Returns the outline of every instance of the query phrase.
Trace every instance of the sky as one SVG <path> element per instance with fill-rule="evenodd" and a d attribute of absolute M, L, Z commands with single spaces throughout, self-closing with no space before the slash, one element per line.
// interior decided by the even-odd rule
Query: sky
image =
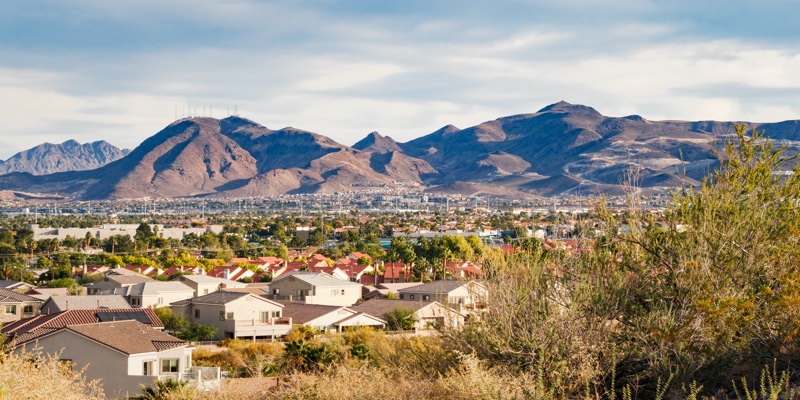
<path fill-rule="evenodd" d="M 800 29 L 796 24 L 800 2 L 789 0 L 640 0 L 536 0 L 272 1 L 220 0 L 54 1 L 8 1 L 0 14 L 0 156 L 4 160 L 17 152 L 45 142 L 105 140 L 118 147 L 133 148 L 178 118 L 191 114 L 222 118 L 234 113 L 273 129 L 291 126 L 325 135 L 350 146 L 373 130 L 402 142 L 433 132 L 448 123 L 464 128 L 504 116 L 534 112 L 559 100 L 591 106 L 607 116 L 641 115 L 648 119 L 719 120 L 770 122 L 800 118 Z"/>

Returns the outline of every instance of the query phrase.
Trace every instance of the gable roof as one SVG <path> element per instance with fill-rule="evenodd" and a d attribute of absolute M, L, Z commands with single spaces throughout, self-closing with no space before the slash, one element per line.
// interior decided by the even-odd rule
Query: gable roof
<path fill-rule="evenodd" d="M 398 290 L 399 293 L 424 293 L 445 294 L 472 283 L 470 281 L 448 280 L 439 280 Z"/>
<path fill-rule="evenodd" d="M 137 321 L 116 321 L 110 322 L 68 326 L 61 329 L 73 332 L 79 335 L 110 347 L 127 355 L 157 352 L 183 346 L 187 346 L 189 343 L 157 330 L 151 328 Z"/>
<path fill-rule="evenodd" d="M 376 298 L 364 302 L 350 308 L 356 311 L 365 313 L 376 316 L 381 316 L 399 307 L 408 308 L 417 311 L 437 302 L 434 301 L 405 300 Z"/>
<path fill-rule="evenodd" d="M 244 287 L 247 285 L 241 282 L 233 281 L 229 279 L 206 275 L 183 275 L 177 280 L 184 281 L 190 281 L 199 284 L 223 284 L 229 287 Z"/>
<path fill-rule="evenodd" d="M 358 312 L 354 314 L 346 317 L 334 323 L 335 326 L 349 326 L 366 325 L 368 324 L 362 324 L 357 321 L 353 321 L 361 318 L 373 321 L 375 323 L 369 325 L 381 325 L 386 326 L 387 322 L 381 318 L 375 316 L 367 313 L 362 312 Z"/>
<path fill-rule="evenodd" d="M 42 300 L 34 297 L 14 292 L 14 291 L 3 288 L 0 288 L 0 303 L 9 303 L 32 302 L 42 302 Z"/>
<path fill-rule="evenodd" d="M 184 283 L 177 281 L 169 281 L 165 282 L 159 281 L 152 281 L 139 283 L 118 289 L 113 293 L 128 296 L 134 296 L 155 295 L 160 293 L 173 292 L 194 292 L 194 289 Z"/>
<path fill-rule="evenodd" d="M 248 296 L 282 307 L 283 307 L 283 304 L 269 300 L 259 295 L 257 295 L 247 292 L 221 291 L 217 291 L 212 293 L 194 298 L 177 301 L 170 304 L 172 306 L 185 306 L 191 304 L 223 305 L 224 305 Z"/>
<path fill-rule="evenodd" d="M 339 311 L 343 309 L 347 310 L 348 308 L 341 306 L 321 305 L 289 302 L 284 304 L 284 307 L 282 311 L 282 316 L 292 318 L 292 323 L 303 325 L 307 323 L 330 313 Z M 356 312 L 351 311 L 342 317 L 346 317 Z"/>
<path fill-rule="evenodd" d="M 99 314 L 106 313 L 124 313 L 127 315 L 132 312 L 136 315 L 146 317 L 150 322 L 147 326 L 155 328 L 163 328 L 163 324 L 152 309 L 135 309 L 126 308 L 122 309 L 71 310 L 69 310 L 47 315 L 42 315 L 13 322 L 2 327 L 2 333 L 13 336 L 14 341 L 18 344 L 24 343 L 59 329 L 72 325 L 76 325 L 98 323 L 100 320 Z"/>
<path fill-rule="evenodd" d="M 284 280 L 293 277 L 304 282 L 316 287 L 329 287 L 362 286 L 361 284 L 353 282 L 345 281 L 340 279 L 334 278 L 327 274 L 320 272 L 291 271 L 282 275 L 277 279 L 272 282 L 271 287 Z"/>
<path fill-rule="evenodd" d="M 112 282 L 116 283 L 120 285 L 132 285 L 137 283 L 150 282 L 156 281 L 155 280 L 146 276 L 138 274 L 132 275 L 125 275 L 113 273 L 108 275 L 103 279 L 84 285 L 87 287 L 97 286 L 102 282 Z"/>
<path fill-rule="evenodd" d="M 72 309 L 72 310 L 81 309 L 86 310 L 104 308 L 111 308 L 118 309 L 129 308 L 130 306 L 123 296 L 119 295 L 89 295 L 84 296 L 51 296 L 42 306 L 44 309 L 48 304 L 52 304 L 62 311 Z"/>
<path fill-rule="evenodd" d="M 25 282 L 21 281 L 9 280 L 0 280 L 0 288 L 14 288 L 21 287 L 32 288 L 36 286 Z"/>

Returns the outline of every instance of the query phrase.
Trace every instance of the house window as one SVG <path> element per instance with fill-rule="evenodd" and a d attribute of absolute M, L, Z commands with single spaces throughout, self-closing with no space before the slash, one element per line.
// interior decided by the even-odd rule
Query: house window
<path fill-rule="evenodd" d="M 226 315 L 226 319 L 229 320 L 234 320 L 234 313 L 232 312 L 228 312 Z"/>
<path fill-rule="evenodd" d="M 261 322 L 265 322 L 269 320 L 270 315 L 269 311 L 261 311 L 260 314 L 260 320 Z"/>
<path fill-rule="evenodd" d="M 416 299 L 415 298 L 415 295 L 411 294 L 413 295 L 410 295 L 409 299 L 412 300 Z"/>
<path fill-rule="evenodd" d="M 185 364 L 184 364 L 187 369 L 191 367 L 191 355 L 186 355 L 185 358 Z"/>
<path fill-rule="evenodd" d="M 23 313 L 32 313 L 33 311 L 33 306 L 31 305 L 27 305 L 23 307 Z"/>
<path fill-rule="evenodd" d="M 159 297 L 157 301 L 158 304 L 161 305 L 163 304 L 163 298 L 161 297 Z"/>
<path fill-rule="evenodd" d="M 400 300 L 404 299 L 405 295 L 403 294 L 399 294 L 399 299 L 402 299 Z"/>
<path fill-rule="evenodd" d="M 345 295 L 345 291 L 343 288 L 341 291 L 341 295 Z"/>
<path fill-rule="evenodd" d="M 175 373 L 179 372 L 179 359 L 161 359 L 161 373 Z"/>
<path fill-rule="evenodd" d="M 200 316 L 200 311 L 199 309 L 195 309 L 194 312 L 194 316 L 195 318 L 199 318 Z"/>
<path fill-rule="evenodd" d="M 273 311 L 272 314 L 272 318 L 280 318 L 280 316 L 281 312 L 279 311 Z"/>
<path fill-rule="evenodd" d="M 334 289 L 332 289 L 331 292 L 331 296 L 336 296 L 338 294 L 338 290 Z"/>
<path fill-rule="evenodd" d="M 148 376 L 152 375 L 152 361 L 145 361 L 147 362 L 143 362 L 143 374 L 144 376 Z"/>
<path fill-rule="evenodd" d="M 8 314 L 16 314 L 16 305 L 6 305 L 5 308 L 5 313 Z"/>
<path fill-rule="evenodd" d="M 273 295 L 279 295 L 280 293 L 280 289 L 278 288 L 274 288 L 273 291 Z"/>
<path fill-rule="evenodd" d="M 209 293 L 209 288 L 208 290 L 207 288 L 203 290 L 203 294 L 206 295 Z"/>
<path fill-rule="evenodd" d="M 429 301 L 430 296 L 428 295 L 423 295 L 422 299 L 427 301 L 428 299 Z"/>

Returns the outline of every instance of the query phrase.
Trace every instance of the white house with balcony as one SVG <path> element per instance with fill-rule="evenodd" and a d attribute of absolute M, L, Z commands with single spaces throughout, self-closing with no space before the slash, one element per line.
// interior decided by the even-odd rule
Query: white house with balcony
<path fill-rule="evenodd" d="M 192 323 L 215 325 L 218 329 L 218 334 L 212 339 L 217 340 L 229 338 L 242 338 L 256 340 L 272 339 L 286 335 L 291 331 L 291 318 L 284 318 L 282 313 L 283 305 L 252 293 L 219 291 L 195 298 L 178 301 L 171 304 L 172 313 L 185 315 Z"/>
<path fill-rule="evenodd" d="M 291 271 L 274 280 L 269 286 L 270 292 L 268 297 L 273 300 L 302 302 L 308 304 L 347 306 L 357 303 L 362 294 L 361 289 L 363 285 L 359 283 L 340 280 L 322 272 L 313 272 Z"/>

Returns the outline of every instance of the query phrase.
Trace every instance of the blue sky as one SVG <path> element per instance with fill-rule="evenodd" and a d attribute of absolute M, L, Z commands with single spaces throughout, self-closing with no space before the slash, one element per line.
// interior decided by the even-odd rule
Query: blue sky
<path fill-rule="evenodd" d="M 785 0 L 758 1 L 613 1 L 578 0 L 546 1 L 336 1 L 108 1 L 66 1 L 8 2 L 0 17 L 0 159 L 43 142 L 106 140 L 116 146 L 132 148 L 187 112 L 224 117 L 236 107 L 239 114 L 274 129 L 291 126 L 321 133 L 349 146 L 374 129 L 401 142 L 429 133 L 449 123 L 463 128 L 506 115 L 533 112 L 559 100 L 588 105 L 609 116 L 638 114 L 650 119 L 775 121 L 800 118 L 800 29 L 796 25 L 800 2 Z"/>

